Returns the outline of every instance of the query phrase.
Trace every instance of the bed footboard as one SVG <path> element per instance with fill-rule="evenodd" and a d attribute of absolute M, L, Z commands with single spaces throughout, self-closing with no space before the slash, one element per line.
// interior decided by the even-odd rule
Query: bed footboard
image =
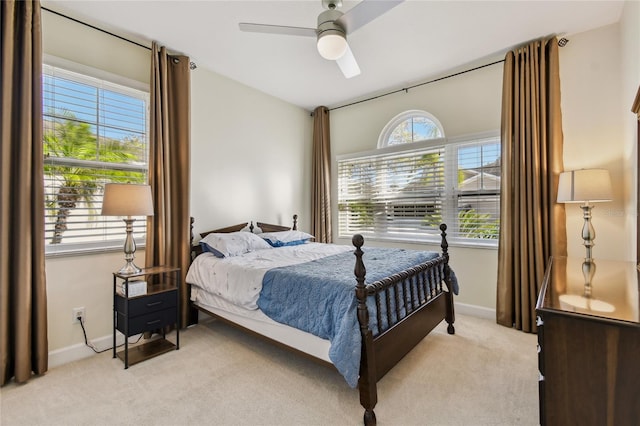
<path fill-rule="evenodd" d="M 436 258 L 370 284 L 365 284 L 366 269 L 362 259 L 364 239 L 361 235 L 355 235 L 352 241 L 355 248 L 356 263 L 354 271 L 356 278 L 356 295 L 358 302 L 357 314 L 362 338 L 361 360 L 359 384 L 360 402 L 365 409 L 364 418 L 365 425 L 376 425 L 374 409 L 377 402 L 377 382 L 432 330 L 445 318 L 448 324 L 447 330 L 450 335 L 454 333 L 454 320 L 453 297 L 449 265 L 448 244 L 446 238 L 446 224 L 440 225 L 442 255 Z"/>

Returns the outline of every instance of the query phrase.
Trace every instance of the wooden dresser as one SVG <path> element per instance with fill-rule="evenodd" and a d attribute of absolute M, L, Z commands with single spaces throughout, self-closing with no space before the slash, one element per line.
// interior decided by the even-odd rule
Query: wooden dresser
<path fill-rule="evenodd" d="M 552 259 L 544 277 L 536 308 L 538 320 L 540 424 L 545 425 L 613 425 L 617 426 L 640 425 L 640 352 L 639 273 L 634 262 L 595 260 L 596 268 L 590 286 L 591 297 L 585 297 L 585 278 L 583 272 L 583 259 L 558 257 Z"/>

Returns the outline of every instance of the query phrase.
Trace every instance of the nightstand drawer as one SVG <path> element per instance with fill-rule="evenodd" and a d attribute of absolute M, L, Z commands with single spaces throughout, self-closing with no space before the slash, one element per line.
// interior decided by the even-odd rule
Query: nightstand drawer
<path fill-rule="evenodd" d="M 176 306 L 177 301 L 176 292 L 178 290 L 174 290 L 132 298 L 129 299 L 129 317 L 134 317 L 154 312 Z M 125 301 L 124 297 L 118 296 L 116 298 L 116 310 L 120 313 L 124 313 L 125 307 Z"/>
<path fill-rule="evenodd" d="M 171 307 L 171 308 L 146 314 L 141 316 L 131 317 L 128 322 L 129 326 L 129 332 L 127 337 L 147 331 L 151 331 L 162 328 L 168 325 L 172 325 L 176 323 L 177 313 L 176 307 Z M 117 315 L 117 330 L 126 335 L 125 328 L 126 323 L 124 314 L 119 312 Z"/>

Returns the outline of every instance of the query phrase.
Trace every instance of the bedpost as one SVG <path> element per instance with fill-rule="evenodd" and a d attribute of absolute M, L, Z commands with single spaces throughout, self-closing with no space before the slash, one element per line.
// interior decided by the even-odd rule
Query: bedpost
<path fill-rule="evenodd" d="M 440 225 L 441 235 L 441 246 L 443 255 L 447 260 L 447 264 L 449 259 L 448 248 L 448 243 L 446 237 L 446 235 L 447 225 L 443 223 Z M 448 277 L 448 271 L 444 271 L 447 275 Z"/>
<path fill-rule="evenodd" d="M 193 245 L 194 241 L 194 237 L 193 230 L 195 221 L 194 217 L 190 217 L 190 245 L 189 243 L 190 251 L 190 262 L 192 262 L 199 253 L 198 251 L 199 247 L 198 245 L 195 249 Z M 198 323 L 198 311 L 189 300 L 189 311 L 188 326 L 193 325 Z M 190 285 L 191 284 L 185 283 L 188 287 L 187 293 L 190 297 L 191 292 Z"/>
<path fill-rule="evenodd" d="M 354 271 L 356 279 L 357 316 L 362 337 L 362 342 L 360 372 L 358 385 L 361 405 L 365 408 L 364 419 L 364 424 L 368 426 L 376 425 L 376 418 L 373 410 L 377 402 L 377 386 L 375 372 L 375 362 L 373 348 L 373 338 L 371 330 L 369 328 L 369 312 L 366 303 L 367 297 L 365 279 L 366 273 L 366 269 L 362 259 L 363 253 L 361 249 L 364 243 L 364 239 L 361 234 L 357 234 L 352 237 L 352 242 L 355 247 L 354 255 L 356 256 L 356 261 Z"/>
<path fill-rule="evenodd" d="M 298 229 L 297 226 L 298 216 L 299 215 L 295 214 L 293 216 L 293 223 L 292 230 L 296 230 Z"/>
<path fill-rule="evenodd" d="M 195 222 L 194 217 L 190 217 L 190 246 L 194 245 L 193 244 L 194 236 L 193 234 L 194 220 Z"/>
<path fill-rule="evenodd" d="M 194 232 L 193 234 L 194 224 L 195 221 L 194 217 L 190 217 L 190 242 L 189 247 L 190 253 L 189 251 L 190 257 L 189 256 L 191 262 L 192 262 L 198 253 L 196 251 L 193 244 L 194 242 Z"/>
<path fill-rule="evenodd" d="M 441 245 L 443 256 L 446 260 L 444 267 L 444 278 L 448 290 L 446 296 L 447 300 L 446 309 L 446 320 L 448 324 L 447 330 L 448 334 L 455 334 L 455 329 L 453 325 L 455 318 L 453 299 L 453 294 L 449 262 L 448 245 L 446 235 L 447 225 L 443 223 L 440 225 L 441 235 Z"/>

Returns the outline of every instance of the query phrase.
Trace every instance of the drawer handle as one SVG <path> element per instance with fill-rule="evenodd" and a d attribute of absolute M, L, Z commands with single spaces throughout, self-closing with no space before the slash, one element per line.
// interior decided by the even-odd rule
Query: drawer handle
<path fill-rule="evenodd" d="M 161 320 L 156 320 L 152 321 L 149 321 L 145 324 L 150 325 L 156 324 L 161 322 Z"/>
<path fill-rule="evenodd" d="M 152 307 L 160 305 L 164 302 L 162 301 L 158 301 L 154 302 L 148 303 L 145 305 L 148 307 Z"/>

